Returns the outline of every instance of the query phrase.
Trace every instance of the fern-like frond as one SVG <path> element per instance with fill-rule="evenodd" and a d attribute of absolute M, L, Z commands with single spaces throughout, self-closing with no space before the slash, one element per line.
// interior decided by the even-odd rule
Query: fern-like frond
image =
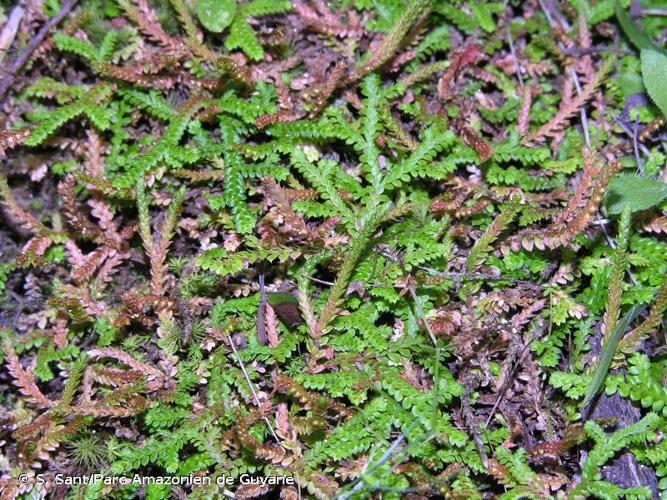
<path fill-rule="evenodd" d="M 89 89 L 88 93 L 83 95 L 75 102 L 61 107 L 47 114 L 32 131 L 30 135 L 25 139 L 25 144 L 29 146 L 36 146 L 42 143 L 58 129 L 71 120 L 83 114 L 100 130 L 105 130 L 110 127 L 111 115 L 109 110 L 103 105 L 105 101 L 109 99 L 113 91 L 110 85 L 102 84 Z"/>

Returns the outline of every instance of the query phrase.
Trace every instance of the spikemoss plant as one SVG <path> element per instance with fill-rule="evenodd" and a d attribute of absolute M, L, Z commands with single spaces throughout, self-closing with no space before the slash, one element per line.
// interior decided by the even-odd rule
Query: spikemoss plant
<path fill-rule="evenodd" d="M 12 88 L 3 100 L 0 189 L 5 216 L 0 224 L 0 322 L 2 342 L 2 498 L 266 498 L 497 498 L 650 498 L 667 491 L 667 450 L 659 430 L 666 425 L 664 314 L 667 303 L 667 223 L 662 121 L 667 92 L 659 64 L 667 15 L 645 5 L 636 19 L 626 12 L 629 2 L 453 2 L 378 0 L 196 0 L 86 0 L 28 6 L 10 51 Z M 55 483 L 56 474 L 79 475 L 92 472 L 127 477 L 203 477 L 203 484 L 82 484 L 66 489 Z M 48 37 L 28 41 L 37 26 Z M 283 478 L 282 485 L 257 479 Z"/>

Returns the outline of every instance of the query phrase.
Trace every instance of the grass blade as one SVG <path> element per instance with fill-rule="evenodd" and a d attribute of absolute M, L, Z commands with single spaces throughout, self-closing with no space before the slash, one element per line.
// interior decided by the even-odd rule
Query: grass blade
<path fill-rule="evenodd" d="M 617 349 L 618 344 L 631 323 L 646 308 L 639 304 L 632 307 L 628 313 L 616 326 L 603 349 L 597 366 L 594 372 L 592 381 L 585 398 L 582 407 L 582 413 L 586 407 L 595 397 L 601 388 Z"/>

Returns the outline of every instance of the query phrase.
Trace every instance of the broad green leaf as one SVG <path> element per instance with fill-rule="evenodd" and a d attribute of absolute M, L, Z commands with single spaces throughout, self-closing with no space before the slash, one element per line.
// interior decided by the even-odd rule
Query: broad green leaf
<path fill-rule="evenodd" d="M 595 369 L 592 381 L 582 405 L 582 410 L 592 401 L 601 388 L 617 349 L 618 344 L 625 333 L 630 323 L 646 308 L 639 304 L 634 306 L 622 320 L 620 320 L 609 337 L 608 342 L 603 347 L 601 355 L 598 364 Z"/>
<path fill-rule="evenodd" d="M 667 184 L 655 179 L 632 174 L 619 174 L 610 182 L 607 198 L 607 210 L 609 214 L 620 214 L 626 206 L 633 212 L 645 210 L 661 203 L 667 196 Z"/>
<path fill-rule="evenodd" d="M 648 35 L 639 29 L 628 15 L 622 8 L 617 0 L 615 4 L 615 10 L 616 16 L 623 30 L 632 43 L 640 49 L 651 49 L 657 51 L 662 51 L 651 39 Z"/>
<path fill-rule="evenodd" d="M 665 54 L 651 50 L 641 50 L 642 73 L 645 86 L 650 97 L 664 115 L 667 116 L 667 57 Z"/>
<path fill-rule="evenodd" d="M 198 0 L 197 7 L 197 11 L 198 17 L 202 25 L 208 30 L 212 32 L 219 33 L 229 26 L 234 18 L 237 9 L 236 0 Z"/>

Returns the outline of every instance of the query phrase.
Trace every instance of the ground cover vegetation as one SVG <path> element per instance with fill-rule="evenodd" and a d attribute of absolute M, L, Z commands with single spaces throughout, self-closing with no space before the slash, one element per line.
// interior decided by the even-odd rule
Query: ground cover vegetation
<path fill-rule="evenodd" d="M 667 493 L 667 355 L 664 320 L 667 303 L 667 180 L 664 115 L 667 110 L 667 3 L 594 0 L 465 1 L 413 0 L 30 0 L 2 6 L 0 98 L 2 109 L 0 194 L 4 219 L 0 223 L 0 487 L 4 498 L 392 498 L 656 498 Z M 192 476 L 213 478 L 211 485 L 61 484 L 55 478 L 95 473 L 113 476 Z M 241 483 L 241 477 L 292 477 L 294 484 Z"/>

